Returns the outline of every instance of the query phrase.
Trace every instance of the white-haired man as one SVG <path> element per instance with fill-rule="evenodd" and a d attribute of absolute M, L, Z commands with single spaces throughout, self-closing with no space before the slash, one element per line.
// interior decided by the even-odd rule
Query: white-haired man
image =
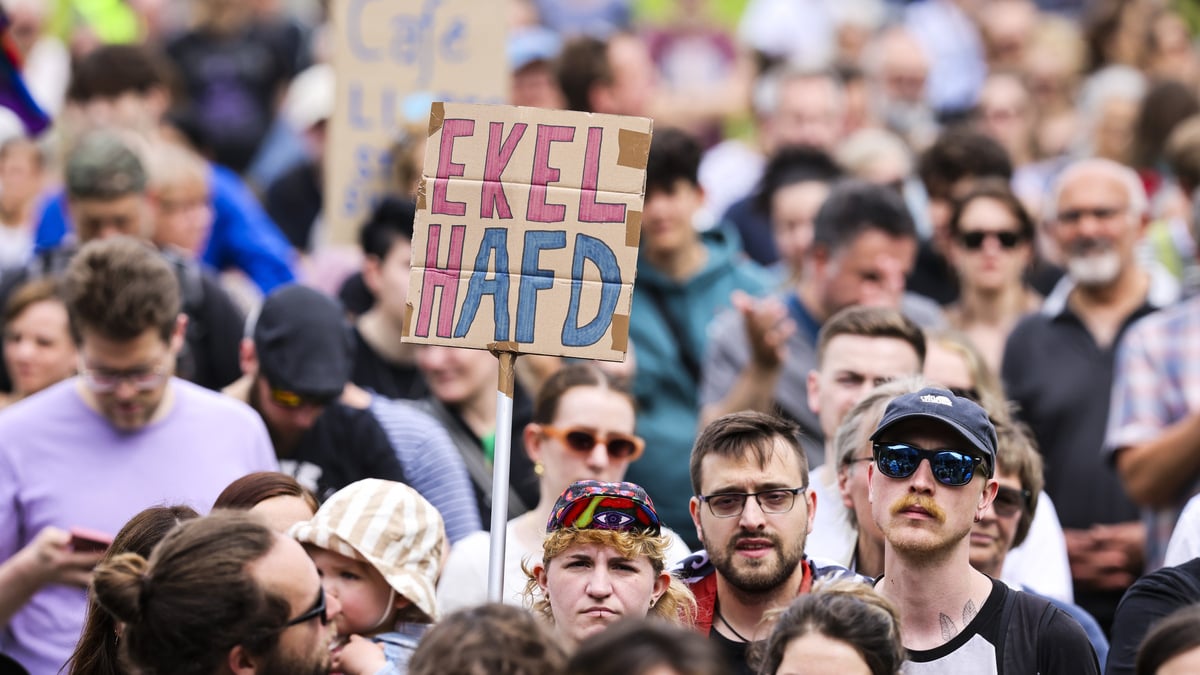
<path fill-rule="evenodd" d="M 1047 231 L 1063 255 L 1067 275 L 1048 296 L 1041 311 L 1021 321 L 1007 340 L 1001 372 L 1010 397 L 1019 403 L 1020 416 L 1030 425 L 1046 460 L 1046 492 L 1054 499 L 1065 531 L 1077 601 L 1107 627 L 1122 593 L 1142 571 L 1146 533 L 1138 512 L 1102 455 L 1113 375 L 1115 346 L 1127 328 L 1136 320 L 1175 300 L 1179 288 L 1138 263 L 1135 250 L 1146 224 L 1146 194 L 1135 172 L 1108 159 L 1087 159 L 1067 167 L 1056 184 Z"/>

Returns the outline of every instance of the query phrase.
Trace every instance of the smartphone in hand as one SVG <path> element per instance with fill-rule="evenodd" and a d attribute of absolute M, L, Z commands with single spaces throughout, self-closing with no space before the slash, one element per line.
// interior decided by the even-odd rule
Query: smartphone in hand
<path fill-rule="evenodd" d="M 70 532 L 70 545 L 73 551 L 80 552 L 105 552 L 112 543 L 112 536 L 99 531 L 81 527 L 71 527 Z"/>

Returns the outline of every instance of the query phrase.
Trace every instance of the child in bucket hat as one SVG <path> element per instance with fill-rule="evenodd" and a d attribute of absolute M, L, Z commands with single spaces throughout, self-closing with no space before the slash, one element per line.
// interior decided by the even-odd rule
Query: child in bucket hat
<path fill-rule="evenodd" d="M 334 670 L 350 675 L 399 675 L 407 672 L 407 662 L 425 630 L 437 619 L 435 589 L 443 558 L 446 539 L 443 521 L 437 510 L 411 487 L 397 482 L 367 478 L 344 487 L 329 498 L 310 521 L 295 524 L 288 533 L 305 546 L 321 574 L 325 592 L 338 598 L 343 609 L 332 618 L 344 640 L 333 656 Z"/>

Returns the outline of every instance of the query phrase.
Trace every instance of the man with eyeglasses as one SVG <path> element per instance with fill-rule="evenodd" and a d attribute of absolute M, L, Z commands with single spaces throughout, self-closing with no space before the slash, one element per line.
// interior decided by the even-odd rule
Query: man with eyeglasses
<path fill-rule="evenodd" d="M 91 571 L 101 554 L 73 548 L 70 529 L 80 527 L 113 535 L 128 519 L 151 504 L 183 503 L 204 512 L 228 483 L 251 472 L 278 469 L 264 425 L 249 408 L 174 376 L 175 357 L 182 345 L 186 322 L 175 277 L 168 263 L 143 241 L 119 236 L 85 245 L 70 263 L 62 282 L 79 357 L 79 377 L 65 380 L 0 412 L 0 562 L 9 561 L 17 568 L 17 579 L 0 590 L 0 648 L 34 675 L 55 675 L 70 655 L 82 627 Z"/>
<path fill-rule="evenodd" d="M 905 673 L 987 673 L 1007 675 L 1034 673 L 1100 673 L 1096 656 L 1079 624 L 1048 601 L 1014 590 L 970 567 L 971 528 L 993 504 L 999 485 L 995 476 L 997 435 L 983 408 L 944 389 L 932 387 L 893 398 L 871 437 L 873 462 L 868 465 L 868 487 L 873 517 L 885 537 L 884 574 L 876 582 L 875 589 L 897 606 L 901 617 L 901 637 L 908 654 Z"/>
<path fill-rule="evenodd" d="M 844 567 L 818 566 L 806 558 L 804 551 L 817 503 L 810 489 L 806 454 L 797 439 L 799 431 L 794 423 L 760 412 L 741 412 L 720 417 L 705 428 L 697 440 L 689 462 L 694 495 L 688 508 L 705 551 L 684 560 L 677 572 L 690 586 L 697 601 L 696 630 L 715 641 L 737 673 L 753 673 L 745 659 L 751 643 L 767 638 L 770 627 L 761 621 L 768 610 L 786 607 L 797 595 L 811 591 L 814 581 L 851 575 Z"/>
<path fill-rule="evenodd" d="M 226 511 L 180 524 L 161 541 L 148 561 L 133 552 L 128 559 L 109 561 L 97 568 L 95 591 L 100 602 L 118 618 L 123 629 L 119 637 L 122 655 L 141 672 L 166 673 L 264 675 L 328 675 L 331 671 L 331 648 L 337 635 L 332 619 L 342 611 L 336 595 L 324 593 L 317 568 L 298 542 L 269 529 L 260 519 L 249 513 Z"/>
<path fill-rule="evenodd" d="M 91 241 L 121 235 L 136 237 L 148 243 L 153 241 L 155 201 L 149 193 L 146 167 L 127 138 L 110 131 L 93 131 L 83 136 L 68 153 L 64 170 L 67 211 L 75 233 L 74 241 L 81 245 Z M 243 314 L 214 276 L 196 261 L 165 245 L 158 252 L 170 264 L 180 288 L 182 311 L 188 318 L 182 349 L 178 353 L 175 375 L 214 390 L 227 385 L 239 376 L 237 350 Z M 60 276 L 78 249 L 73 243 L 39 252 L 24 266 L 7 272 L 0 280 L 0 306 L 24 282 L 38 278 Z M 8 375 L 0 358 L 0 388 L 9 386 Z"/>
<path fill-rule="evenodd" d="M 317 290 L 291 283 L 276 289 L 266 298 L 242 345 L 243 377 L 225 389 L 225 393 L 250 405 L 263 418 L 282 469 L 323 499 L 345 486 L 364 478 L 379 478 L 408 484 L 395 452 L 382 426 L 370 410 L 348 406 L 339 399 L 351 376 L 353 344 L 349 326 L 338 303 Z"/>
<path fill-rule="evenodd" d="M 1018 404 L 1018 417 L 1030 426 L 1046 462 L 1046 491 L 1055 503 L 1066 537 L 1076 602 L 1090 611 L 1107 630 L 1123 592 L 1143 572 L 1147 532 L 1136 505 L 1131 501 L 1104 452 L 1117 346 L 1133 323 L 1178 298 L 1178 284 L 1158 267 L 1142 265 L 1136 251 L 1147 221 L 1147 194 L 1136 172 L 1108 159 L 1087 159 L 1069 166 L 1057 180 L 1047 232 L 1063 256 L 1067 275 L 1047 296 L 1040 311 L 1019 321 L 1005 344 L 1001 373 L 1008 396 Z"/>

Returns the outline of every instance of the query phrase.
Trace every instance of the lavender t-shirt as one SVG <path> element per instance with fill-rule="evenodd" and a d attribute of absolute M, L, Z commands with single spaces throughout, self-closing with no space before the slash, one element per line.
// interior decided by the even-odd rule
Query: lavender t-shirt
<path fill-rule="evenodd" d="M 260 417 L 246 405 L 179 379 L 171 379 L 175 400 L 164 418 L 134 432 L 120 432 L 84 403 L 72 378 L 0 412 L 0 561 L 7 560 L 48 525 L 64 529 L 80 526 L 115 534 L 133 516 L 147 507 L 158 505 L 187 505 L 205 514 L 219 493 L 233 480 L 253 471 L 278 470 L 273 448 Z M 82 627 L 86 605 L 86 590 L 78 587 L 48 586 L 33 597 L 0 634 L 0 650 L 22 664 L 33 675 L 55 675 L 71 654 Z"/>

